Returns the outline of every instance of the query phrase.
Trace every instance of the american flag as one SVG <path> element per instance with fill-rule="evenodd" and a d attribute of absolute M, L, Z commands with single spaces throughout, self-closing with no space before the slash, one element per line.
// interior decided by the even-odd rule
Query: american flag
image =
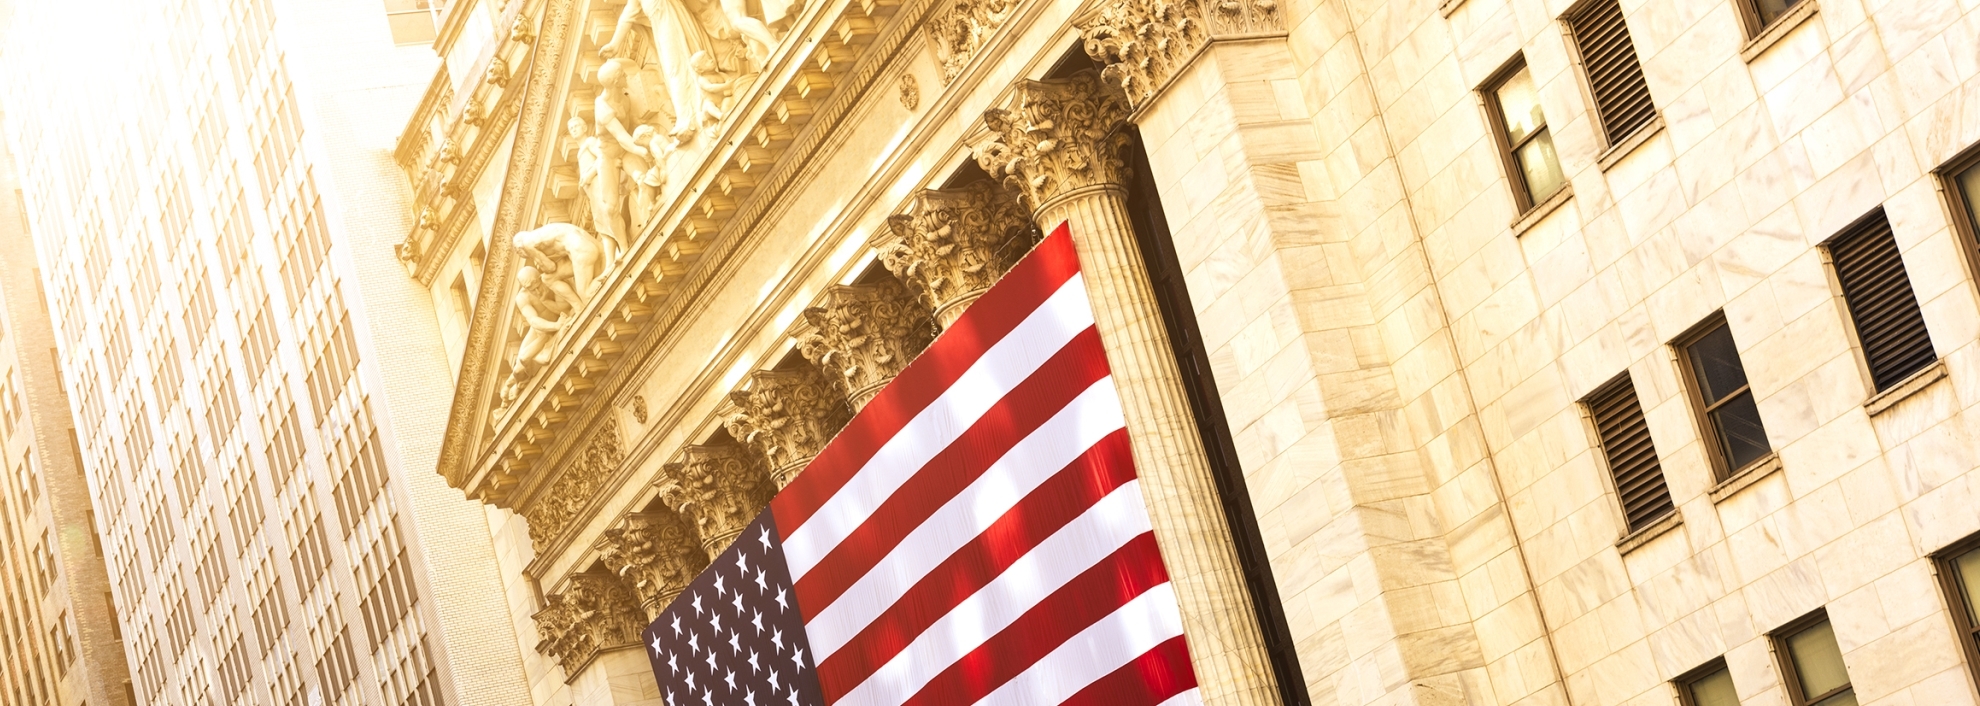
<path fill-rule="evenodd" d="M 1191 704 L 1199 702 L 1174 596 L 1143 502 L 1117 397 L 1067 227 L 1062 224 L 863 409 L 772 504 L 644 633 L 660 689 L 671 706 L 727 704 Z"/>

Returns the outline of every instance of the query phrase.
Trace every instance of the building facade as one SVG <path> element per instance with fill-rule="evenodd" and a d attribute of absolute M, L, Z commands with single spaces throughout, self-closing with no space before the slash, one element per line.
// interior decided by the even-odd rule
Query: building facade
<path fill-rule="evenodd" d="M 11 704 L 61 706 L 89 704 L 135 705 L 107 575 L 89 491 L 77 453 L 68 399 L 62 385 L 55 342 L 34 257 L 35 245 L 26 228 L 11 153 L 0 152 L 0 251 L 17 255 L 0 259 L 0 455 L 8 472 L 0 483 L 0 590 L 0 658 L 5 666 L 0 698 Z"/>
<path fill-rule="evenodd" d="M 118 634 L 137 704 L 529 704 L 518 643 L 499 589 L 488 516 L 428 473 L 439 436 L 438 405 L 450 383 L 426 299 L 406 283 L 389 249 L 412 219 L 389 154 L 394 133 L 437 60 L 424 44 L 397 45 L 392 7 L 309 0 L 33 3 L 20 6 L 6 44 L 8 132 L 18 163 L 61 371 L 35 384 L 65 383 L 74 418 L 80 455 L 117 619 L 93 610 L 85 635 Z M 25 248 L 9 249 L 7 268 L 29 268 Z"/>
<path fill-rule="evenodd" d="M 460 0 L 444 14 L 434 45 L 443 59 L 395 150 L 413 191 L 410 225 L 396 252 L 437 313 L 457 379 L 437 470 L 467 497 L 511 514 L 495 540 L 515 620 L 538 633 L 527 667 L 539 704 L 659 704 L 636 634 L 776 490 L 1043 231 L 1067 222 L 1080 254 L 1206 702 L 1342 704 L 1976 704 L 1980 502 L 1968 401 L 1980 399 L 1980 303 L 1975 254 L 1980 152 L 1980 7 L 1968 0 L 836 0 L 803 3 L 648 0 Z"/>

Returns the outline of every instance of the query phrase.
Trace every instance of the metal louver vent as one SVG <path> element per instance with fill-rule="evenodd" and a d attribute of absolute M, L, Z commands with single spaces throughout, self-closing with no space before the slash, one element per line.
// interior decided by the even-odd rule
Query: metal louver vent
<path fill-rule="evenodd" d="M 1642 410 L 1628 374 L 1624 374 L 1594 391 L 1584 402 L 1594 419 L 1603 450 L 1614 479 L 1629 531 L 1640 530 L 1672 512 L 1674 507 Z"/>
<path fill-rule="evenodd" d="M 1657 113 L 1626 25 L 1618 0 L 1589 0 L 1565 17 L 1583 61 L 1603 129 L 1610 145 L 1617 144 L 1653 120 Z"/>
<path fill-rule="evenodd" d="M 1889 222 L 1881 209 L 1832 239 L 1827 246 L 1877 391 L 1887 390 L 1937 359 L 1922 314 L 1912 290 Z"/>

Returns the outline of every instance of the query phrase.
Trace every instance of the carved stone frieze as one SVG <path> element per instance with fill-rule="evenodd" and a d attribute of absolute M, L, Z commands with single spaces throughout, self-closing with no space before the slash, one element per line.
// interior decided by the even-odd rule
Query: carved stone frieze
<path fill-rule="evenodd" d="M 957 189 L 924 190 L 917 195 L 910 213 L 889 217 L 888 230 L 878 244 L 880 261 L 928 303 L 940 327 L 946 329 L 1030 249 L 1035 229 L 1030 216 L 1011 193 L 986 180 Z"/>
<path fill-rule="evenodd" d="M 615 416 L 605 415 L 600 427 L 592 435 L 582 453 L 571 461 L 554 483 L 522 510 L 534 546 L 540 551 L 565 532 L 573 520 L 590 502 L 595 492 L 618 471 L 624 460 L 624 453 Z"/>
<path fill-rule="evenodd" d="M 656 616 L 708 565 L 709 559 L 694 528 L 678 514 L 666 511 L 630 514 L 622 525 L 605 531 L 601 543 L 601 562 L 632 587 L 649 617 Z"/>
<path fill-rule="evenodd" d="M 574 678 L 600 651 L 637 645 L 646 621 L 638 599 L 631 588 L 617 576 L 601 572 L 588 572 L 572 576 L 564 592 L 548 596 L 547 606 L 533 615 L 540 638 L 535 650 L 559 661 L 570 678 Z"/>
<path fill-rule="evenodd" d="M 1211 41 L 1221 38 L 1284 33 L 1277 0 L 1119 0 L 1101 5 L 1086 16 L 1075 21 L 1090 57 L 1103 66 L 1102 78 L 1123 89 L 1130 104 L 1137 109 L 1146 105 Z"/>
<path fill-rule="evenodd" d="M 719 556 L 769 502 L 776 489 L 753 453 L 737 442 L 684 446 L 680 460 L 663 465 L 660 484 L 660 499 L 692 523 L 707 556 Z"/>
<path fill-rule="evenodd" d="M 852 414 L 843 393 L 813 366 L 806 364 L 790 370 L 759 370 L 751 373 L 744 388 L 730 393 L 731 409 L 725 415 L 725 425 L 730 434 L 761 453 L 768 462 L 772 478 L 778 489 L 784 488 L 851 418 Z"/>
<path fill-rule="evenodd" d="M 979 165 L 1022 195 L 1030 208 L 1037 211 L 1058 197 L 1086 187 L 1125 184 L 1129 173 L 1121 152 L 1128 139 L 1122 130 L 1130 111 L 1121 89 L 1102 81 L 1098 73 L 1087 69 L 1065 79 L 1044 81 L 1021 80 L 1008 107 L 985 111 L 988 132 L 977 135 L 971 146 Z"/>
<path fill-rule="evenodd" d="M 899 282 L 889 277 L 873 284 L 837 285 L 825 291 L 821 305 L 808 308 L 802 314 L 803 323 L 797 337 L 800 352 L 840 386 L 854 411 L 862 407 L 915 358 L 932 340 L 936 330 L 928 312 Z"/>
<path fill-rule="evenodd" d="M 953 0 L 928 21 L 933 33 L 933 43 L 941 69 L 944 84 L 951 82 L 1012 14 L 1017 4 L 1016 0 Z"/>

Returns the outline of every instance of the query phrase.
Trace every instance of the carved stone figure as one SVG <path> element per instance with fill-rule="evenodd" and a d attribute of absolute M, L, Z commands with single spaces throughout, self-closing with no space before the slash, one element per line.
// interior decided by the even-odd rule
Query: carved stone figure
<path fill-rule="evenodd" d="M 632 586 L 648 616 L 655 617 L 710 563 L 698 535 L 685 519 L 675 513 L 663 511 L 629 515 L 621 526 L 606 530 L 601 544 L 601 562 Z"/>
<path fill-rule="evenodd" d="M 788 370 L 757 370 L 749 375 L 745 388 L 731 392 L 729 398 L 732 409 L 725 416 L 725 426 L 731 435 L 756 449 L 769 463 L 771 475 L 778 489 L 788 486 L 791 481 L 850 419 L 853 414 L 842 394 L 812 365 L 804 364 Z"/>
<path fill-rule="evenodd" d="M 659 498 L 691 521 L 708 556 L 719 556 L 769 502 L 776 489 L 750 452 L 738 443 L 727 443 L 685 446 L 681 451 L 681 460 L 663 465 Z"/>
<path fill-rule="evenodd" d="M 929 21 L 934 33 L 934 45 L 945 84 L 953 80 L 980 49 L 1010 16 L 1016 5 L 1015 0 L 955 0 Z"/>
<path fill-rule="evenodd" d="M 740 79 L 730 77 L 723 73 L 711 55 L 703 50 L 692 57 L 691 62 L 698 77 L 698 87 L 701 100 L 697 118 L 705 124 L 718 123 L 729 106 L 729 98 L 733 94 Z"/>
<path fill-rule="evenodd" d="M 658 190 L 664 183 L 664 173 L 656 150 L 648 149 L 654 133 L 635 124 L 634 112 L 628 92 L 627 73 L 635 68 L 630 60 L 619 58 L 606 60 L 597 73 L 599 88 L 594 104 L 594 135 L 600 140 L 601 168 L 606 173 L 615 173 L 632 184 L 632 229 L 640 228 L 658 198 Z M 622 233 L 618 242 L 622 252 L 631 239 Z"/>
<path fill-rule="evenodd" d="M 644 36 L 654 52 L 654 63 L 661 74 L 672 104 L 674 123 L 667 135 L 680 144 L 691 140 L 698 127 L 699 78 L 692 65 L 692 57 L 699 52 L 714 51 L 712 33 L 696 20 L 680 0 L 632 0 L 627 2 L 611 38 L 600 50 L 601 55 L 610 58 L 632 58 L 632 41 L 635 35 Z"/>
<path fill-rule="evenodd" d="M 887 233 L 879 244 L 879 257 L 885 266 L 929 303 L 937 321 L 945 330 L 1031 248 L 1034 230 L 1030 216 L 1010 193 L 986 180 L 957 189 L 920 191 L 911 213 L 889 217 Z"/>
<path fill-rule="evenodd" d="M 899 282 L 890 277 L 873 284 L 834 286 L 825 292 L 822 303 L 802 312 L 803 326 L 798 335 L 799 351 L 839 385 L 852 409 L 860 409 L 933 340 L 935 325 L 927 312 Z"/>
<path fill-rule="evenodd" d="M 504 400 L 512 401 L 518 395 L 520 383 L 533 376 L 539 367 L 549 362 L 550 354 L 549 345 L 568 323 L 569 316 L 576 311 L 576 307 L 554 292 L 545 284 L 536 267 L 526 265 L 519 269 L 517 276 L 518 288 L 513 298 L 513 303 L 525 327 L 523 338 L 517 352 L 509 383 L 504 390 Z"/>
<path fill-rule="evenodd" d="M 1121 155 L 1128 138 L 1121 129 L 1130 111 L 1121 89 L 1103 82 L 1097 73 L 1088 69 L 1061 80 L 1020 82 L 1010 107 L 985 111 L 985 120 L 989 130 L 972 143 L 972 148 L 979 165 L 1024 197 L 1027 206 L 1036 210 L 1062 195 L 1082 188 L 1125 184 L 1128 169 Z"/>
<path fill-rule="evenodd" d="M 557 659 L 568 675 L 575 675 L 601 651 L 637 645 L 646 621 L 637 598 L 629 587 L 614 574 L 600 572 L 573 574 L 564 592 L 548 597 L 548 605 L 533 616 L 537 624 L 540 640 L 536 647 L 539 652 Z"/>
<path fill-rule="evenodd" d="M 550 223 L 533 230 L 518 233 L 511 239 L 524 264 L 534 267 L 549 287 L 574 308 L 581 307 L 595 290 L 600 277 L 614 265 L 619 253 L 605 249 L 606 245 L 581 228 L 567 223 Z"/>

